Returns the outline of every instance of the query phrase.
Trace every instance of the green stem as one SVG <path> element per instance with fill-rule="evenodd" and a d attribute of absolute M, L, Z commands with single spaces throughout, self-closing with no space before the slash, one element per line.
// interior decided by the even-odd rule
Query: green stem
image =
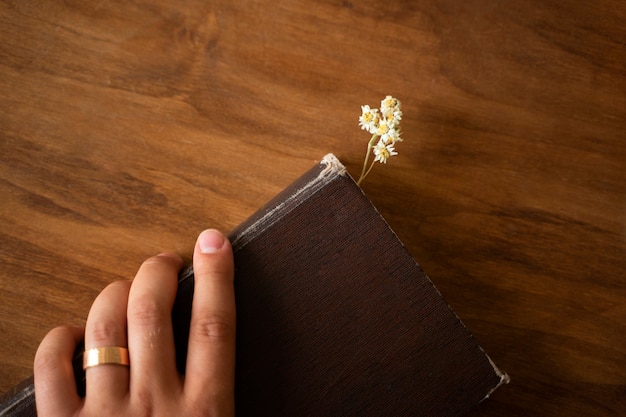
<path fill-rule="evenodd" d="M 369 141 L 363 166 L 360 178 L 358 179 L 357 184 L 358 186 L 364 180 L 367 175 L 371 170 L 373 166 L 373 162 L 369 169 L 368 170 L 367 167 L 371 150 L 375 141 L 375 140 L 378 136 L 374 134 Z"/>
<path fill-rule="evenodd" d="M 372 162 L 369 168 L 363 177 L 363 179 L 367 176 L 374 166 L 376 161 L 372 161 Z"/>

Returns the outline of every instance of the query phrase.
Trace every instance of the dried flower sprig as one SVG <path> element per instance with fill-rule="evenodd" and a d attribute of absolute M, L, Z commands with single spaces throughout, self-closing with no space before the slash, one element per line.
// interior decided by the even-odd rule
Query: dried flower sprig
<path fill-rule="evenodd" d="M 362 113 L 359 119 L 359 123 L 360 127 L 373 135 L 369 141 L 361 175 L 356 184 L 360 184 L 369 173 L 374 166 L 375 162 L 386 163 L 391 156 L 398 155 L 394 147 L 396 143 L 402 141 L 399 124 L 402 117 L 401 104 L 399 100 L 391 96 L 386 96 L 381 102 L 380 109 L 373 109 L 368 105 L 361 106 Z M 375 157 L 368 169 L 370 153 L 373 153 Z"/>

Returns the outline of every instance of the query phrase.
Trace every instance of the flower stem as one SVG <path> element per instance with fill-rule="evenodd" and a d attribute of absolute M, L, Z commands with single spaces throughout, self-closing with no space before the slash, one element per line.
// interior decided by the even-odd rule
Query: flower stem
<path fill-rule="evenodd" d="M 360 178 L 358 179 L 357 184 L 358 186 L 364 180 L 367 175 L 371 170 L 374 164 L 372 162 L 372 164 L 369 169 L 367 169 L 367 165 L 369 160 L 369 156 L 375 140 L 378 136 L 374 134 L 369 141 L 363 166 Z"/>
<path fill-rule="evenodd" d="M 365 174 L 364 173 L 363 179 L 367 176 L 374 166 L 376 161 L 372 161 L 372 162 L 369 168 Z M 358 183 L 357 184 L 358 186 Z"/>

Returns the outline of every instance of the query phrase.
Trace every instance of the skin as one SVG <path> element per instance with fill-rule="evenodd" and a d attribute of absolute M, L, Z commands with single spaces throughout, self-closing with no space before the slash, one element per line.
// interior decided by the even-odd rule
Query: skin
<path fill-rule="evenodd" d="M 200 234 L 194 250 L 195 285 L 186 372 L 184 379 L 176 370 L 171 314 L 177 287 L 177 275 L 184 263 L 179 255 L 164 252 L 145 261 L 132 281 L 118 281 L 107 286 L 96 298 L 90 310 L 85 328 L 63 326 L 54 329 L 47 334 L 39 346 L 34 363 L 35 389 L 37 412 L 40 417 L 85 416 L 166 416 L 181 415 L 194 417 L 205 416 L 234 416 L 235 323 L 236 319 L 233 279 L 233 256 L 230 242 L 218 231 L 208 230 Z M 86 349 L 108 346 L 128 346 L 131 366 L 106 364 L 86 369 L 86 395 L 83 400 L 77 395 L 71 363 L 75 348 L 84 337 Z"/>

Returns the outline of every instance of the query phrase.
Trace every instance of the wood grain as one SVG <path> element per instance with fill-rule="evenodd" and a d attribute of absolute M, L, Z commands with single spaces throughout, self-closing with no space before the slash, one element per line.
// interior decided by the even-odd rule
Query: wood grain
<path fill-rule="evenodd" d="M 362 103 L 374 105 L 388 93 L 402 99 L 404 142 L 397 146 L 400 155 L 374 170 L 362 187 L 482 345 L 512 380 L 470 414 L 477 416 L 610 416 L 626 411 L 626 158 L 626 5 L 616 0 L 583 1 L 317 1 L 63 1 L 0 0 L 0 338 L 0 392 L 32 374 L 31 365 L 39 341 L 50 328 L 63 323 L 82 324 L 93 298 L 109 281 L 132 277 L 143 259 L 161 250 L 174 250 L 189 258 L 197 233 L 208 226 L 230 230 L 329 152 L 337 154 L 353 175 L 358 174 L 368 136 L 356 125 Z"/>

